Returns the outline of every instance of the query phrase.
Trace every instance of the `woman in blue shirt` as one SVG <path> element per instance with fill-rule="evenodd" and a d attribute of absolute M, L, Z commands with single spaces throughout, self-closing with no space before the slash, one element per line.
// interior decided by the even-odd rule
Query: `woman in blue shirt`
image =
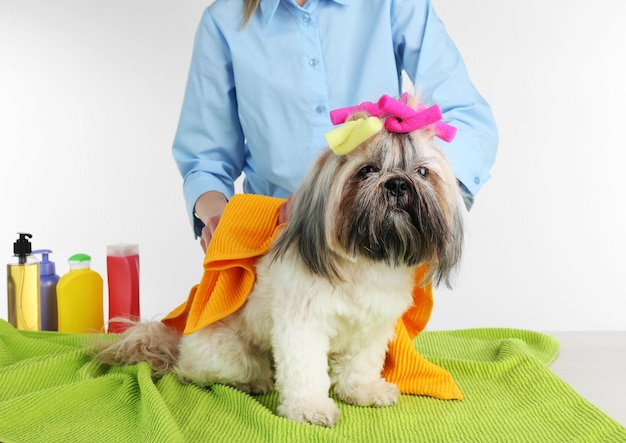
<path fill-rule="evenodd" d="M 439 105 L 446 121 L 458 128 L 454 142 L 441 144 L 453 167 L 466 200 L 470 202 L 488 178 L 497 148 L 497 132 L 490 108 L 471 83 L 462 59 L 428 0 L 242 0 L 217 0 L 204 11 L 196 36 L 188 80 L 178 128 L 173 145 L 173 153 L 184 181 L 183 187 L 189 216 L 205 250 L 227 200 L 234 194 L 234 180 L 245 173 L 243 192 L 286 197 L 294 192 L 320 150 L 326 147 L 324 134 L 332 128 L 329 110 L 376 100 L 384 94 L 399 96 L 402 91 L 402 70 L 416 86 L 421 102 Z"/>

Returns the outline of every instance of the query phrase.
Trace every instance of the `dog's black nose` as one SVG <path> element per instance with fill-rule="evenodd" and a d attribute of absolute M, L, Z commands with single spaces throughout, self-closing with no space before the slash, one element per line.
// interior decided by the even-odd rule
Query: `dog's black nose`
<path fill-rule="evenodd" d="M 393 178 L 385 182 L 385 187 L 392 196 L 399 197 L 404 196 L 408 189 L 408 184 L 404 179 L 400 178 Z"/>

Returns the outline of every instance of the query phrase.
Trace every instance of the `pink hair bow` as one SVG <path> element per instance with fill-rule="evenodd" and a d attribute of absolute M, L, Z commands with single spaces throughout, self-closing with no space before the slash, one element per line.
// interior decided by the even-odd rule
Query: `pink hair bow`
<path fill-rule="evenodd" d="M 335 125 L 344 123 L 349 116 L 357 112 L 364 112 L 373 117 L 377 117 L 384 121 L 384 128 L 391 132 L 398 133 L 406 133 L 418 130 L 433 125 L 436 136 L 447 142 L 452 141 L 456 134 L 456 128 L 442 121 L 443 117 L 440 108 L 436 105 L 427 108 L 420 104 L 417 110 L 408 105 L 408 94 L 404 93 L 399 100 L 386 95 L 382 96 L 377 103 L 365 102 L 355 106 L 336 109 L 330 112 L 331 121 Z M 354 141 L 359 140 L 363 141 L 376 133 L 371 124 L 364 129 L 358 124 L 353 124 L 346 128 L 339 127 L 329 132 L 326 137 L 329 142 L 329 147 L 341 155 L 349 152 L 356 147 Z M 357 138 L 354 134 L 355 130 L 360 133 Z"/>

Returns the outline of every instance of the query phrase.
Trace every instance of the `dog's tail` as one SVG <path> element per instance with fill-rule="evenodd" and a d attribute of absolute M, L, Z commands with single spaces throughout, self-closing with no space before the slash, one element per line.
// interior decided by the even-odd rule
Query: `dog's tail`
<path fill-rule="evenodd" d="M 131 365 L 146 361 L 152 368 L 154 378 L 160 378 L 173 369 L 178 359 L 179 352 L 178 347 L 181 335 L 161 322 L 157 321 L 143 322 L 132 322 L 125 320 L 132 325 L 113 341 L 103 338 L 95 339 L 92 344 L 93 359 L 100 364 L 113 365 Z"/>

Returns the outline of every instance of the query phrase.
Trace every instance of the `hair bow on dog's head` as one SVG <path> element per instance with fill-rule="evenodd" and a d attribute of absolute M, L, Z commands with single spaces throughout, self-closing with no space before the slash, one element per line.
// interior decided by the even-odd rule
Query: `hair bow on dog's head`
<path fill-rule="evenodd" d="M 456 134 L 456 128 L 441 121 L 443 116 L 437 104 L 427 108 L 422 105 L 415 109 L 408 105 L 408 94 L 404 93 L 399 100 L 386 95 L 382 96 L 377 103 L 365 102 L 358 105 L 334 110 L 330 114 L 333 125 L 344 124 L 326 133 L 325 137 L 330 149 L 338 155 L 344 155 L 350 152 L 357 146 L 384 128 L 391 132 L 398 133 L 406 133 L 418 130 L 433 125 L 437 136 L 447 142 L 451 142 Z M 348 117 L 357 112 L 363 112 L 369 114 L 370 118 L 362 118 L 345 123 Z"/>

